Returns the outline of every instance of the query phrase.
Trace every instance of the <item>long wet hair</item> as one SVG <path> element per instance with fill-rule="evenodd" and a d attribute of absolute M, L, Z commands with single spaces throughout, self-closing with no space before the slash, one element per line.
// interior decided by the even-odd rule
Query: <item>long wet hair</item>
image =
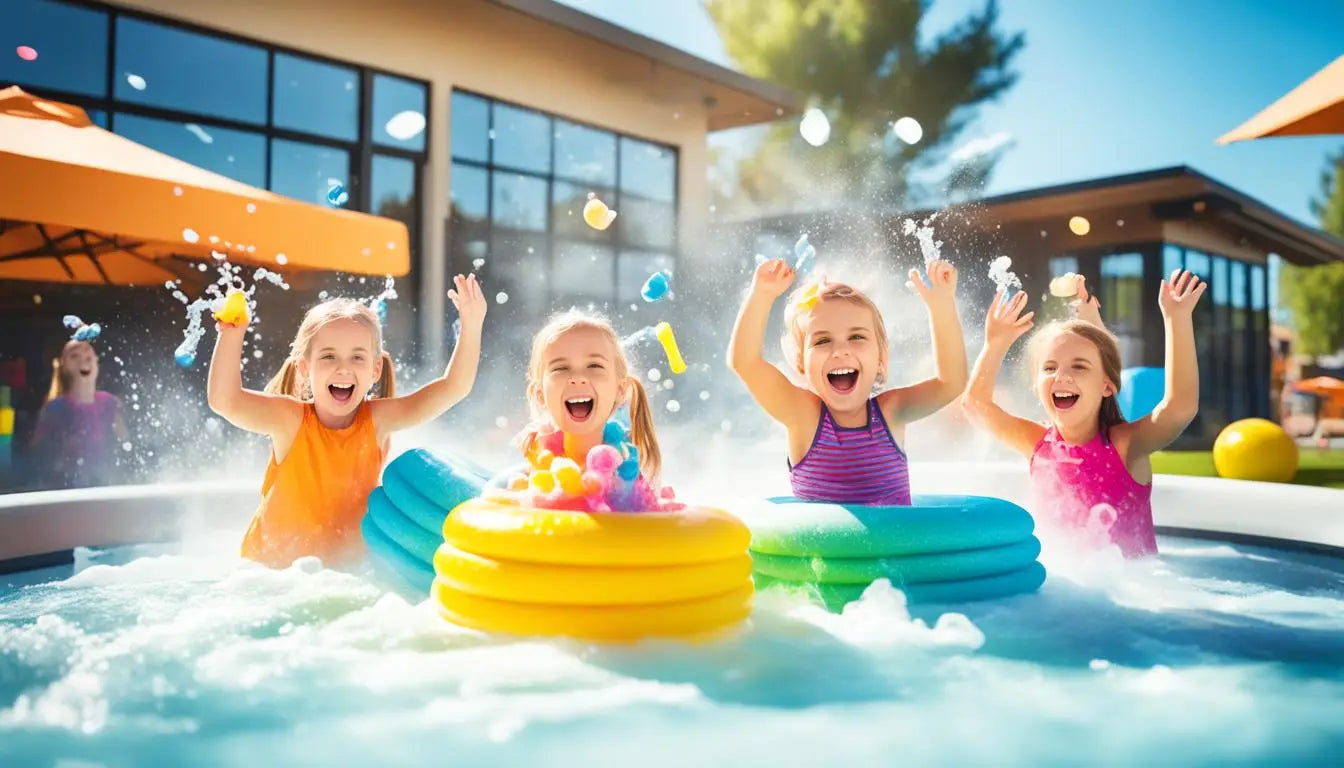
<path fill-rule="evenodd" d="M 64 396 L 73 387 L 73 374 L 65 371 L 62 365 L 64 355 L 72 349 L 84 345 L 91 347 L 90 342 L 70 339 L 63 346 L 60 354 L 52 360 L 52 378 L 46 398 L 46 402 L 51 402 Z"/>
<path fill-rule="evenodd" d="M 1114 393 L 1102 399 L 1099 412 L 1099 430 L 1105 441 L 1110 439 L 1109 431 L 1112 427 L 1126 422 L 1117 401 L 1121 379 L 1121 356 L 1116 338 L 1104 329 L 1080 319 L 1071 319 L 1051 323 L 1042 328 L 1032 339 L 1030 359 L 1034 368 L 1038 368 L 1041 354 L 1048 343 L 1062 334 L 1074 334 L 1093 344 L 1098 351 L 1103 373 L 1113 386 Z"/>
<path fill-rule="evenodd" d="M 802 321 L 809 313 L 811 308 L 803 306 L 805 294 L 815 288 L 818 302 L 843 301 L 869 310 L 873 316 L 875 340 L 884 359 L 889 355 L 888 338 L 882 314 L 874 302 L 864 293 L 851 285 L 818 277 L 802 284 L 791 293 L 785 306 L 784 317 L 785 331 L 781 339 L 781 345 L 786 359 L 801 373 L 804 366 L 804 343 Z M 885 372 L 880 372 L 875 384 L 882 385 L 885 381 Z"/>
<path fill-rule="evenodd" d="M 534 336 L 527 374 L 527 383 L 533 420 L 540 423 L 549 417 L 542 411 L 540 402 L 545 362 L 543 355 L 545 348 L 567 333 L 585 329 L 597 331 L 611 345 L 613 352 L 613 364 L 617 378 L 622 379 L 631 387 L 630 411 L 631 419 L 631 441 L 638 450 L 641 473 L 655 482 L 661 470 L 661 453 L 654 429 L 652 412 L 646 392 L 638 378 L 630 374 L 631 367 L 614 329 L 606 318 L 575 309 L 556 315 Z"/>
<path fill-rule="evenodd" d="M 321 303 L 311 308 L 305 315 L 291 344 L 289 354 L 280 369 L 265 387 L 265 392 L 284 395 L 306 400 L 312 397 L 311 389 L 299 372 L 299 363 L 310 354 L 313 341 L 319 331 L 328 324 L 341 320 L 351 320 L 365 326 L 371 331 L 375 348 L 374 352 L 382 361 L 380 377 L 371 390 L 372 396 L 376 398 L 394 397 L 395 391 L 393 363 L 390 355 L 383 349 L 381 324 L 376 313 L 368 306 L 354 299 L 336 298 Z"/>

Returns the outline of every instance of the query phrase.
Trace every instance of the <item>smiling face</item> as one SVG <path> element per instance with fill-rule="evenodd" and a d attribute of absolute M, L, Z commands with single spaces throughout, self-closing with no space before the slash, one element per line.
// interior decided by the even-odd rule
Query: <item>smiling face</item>
<path fill-rule="evenodd" d="M 1116 384 L 1107 377 L 1102 363 L 1101 354 L 1096 344 L 1074 333 L 1061 332 L 1044 343 L 1038 353 L 1036 369 L 1036 391 L 1047 413 L 1058 429 L 1084 430 L 1097 424 L 1103 399 L 1117 393 Z"/>
<path fill-rule="evenodd" d="M 557 429 L 566 433 L 583 434 L 602 431 L 614 411 L 629 398 L 629 385 L 620 351 L 606 334 L 595 328 L 581 326 L 565 331 L 541 349 L 539 359 L 541 368 L 529 393 Z"/>
<path fill-rule="evenodd" d="M 96 381 L 98 373 L 98 357 L 92 346 L 85 342 L 75 342 L 67 345 L 62 352 L 60 364 L 63 376 L 72 385 L 82 381 L 92 382 Z"/>
<path fill-rule="evenodd" d="M 373 330 L 361 322 L 351 319 L 338 319 L 325 324 L 314 334 L 308 354 L 300 361 L 300 372 L 310 383 L 315 405 L 320 414 L 337 418 L 353 413 L 380 377 L 382 364 Z"/>
<path fill-rule="evenodd" d="M 832 299 L 818 302 L 807 315 L 799 318 L 802 350 L 802 372 L 811 388 L 833 412 L 848 412 L 863 408 L 877 380 L 885 377 L 887 354 L 885 347 L 879 340 L 874 312 L 864 304 L 846 300 Z"/>

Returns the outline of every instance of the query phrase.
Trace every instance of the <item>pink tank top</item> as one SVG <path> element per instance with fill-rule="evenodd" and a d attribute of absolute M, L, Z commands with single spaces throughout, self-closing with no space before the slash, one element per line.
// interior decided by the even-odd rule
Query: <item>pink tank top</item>
<path fill-rule="evenodd" d="M 1066 529 L 1108 540 L 1120 548 L 1125 557 L 1133 558 L 1157 553 L 1151 506 L 1151 484 L 1140 484 L 1130 475 L 1114 444 L 1099 433 L 1087 444 L 1075 445 L 1067 443 L 1052 426 L 1036 447 L 1030 462 L 1030 479 L 1034 498 L 1033 511 L 1047 521 Z"/>

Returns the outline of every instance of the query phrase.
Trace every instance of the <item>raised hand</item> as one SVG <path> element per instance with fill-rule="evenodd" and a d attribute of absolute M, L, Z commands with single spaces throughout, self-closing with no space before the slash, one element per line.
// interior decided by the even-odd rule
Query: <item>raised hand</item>
<path fill-rule="evenodd" d="M 456 308 L 464 327 L 474 327 L 479 329 L 483 324 L 484 319 L 488 306 L 479 283 L 474 274 L 464 277 L 460 274 L 454 277 L 454 288 L 448 291 L 447 295 Z"/>
<path fill-rule="evenodd" d="M 911 269 L 908 275 L 907 287 L 914 291 L 927 306 L 955 306 L 955 293 L 958 274 L 956 268 L 946 261 L 939 259 L 931 262 L 926 266 L 928 282 L 921 278 L 917 269 Z"/>
<path fill-rule="evenodd" d="M 794 269 L 781 259 L 772 259 L 763 262 L 757 266 L 753 277 L 752 292 L 769 297 L 773 299 L 783 294 L 794 281 L 796 274 Z"/>
<path fill-rule="evenodd" d="M 1098 327 L 1105 328 L 1100 313 L 1100 307 L 1099 302 L 1095 295 L 1090 294 L 1085 284 L 1084 275 L 1078 274 L 1075 282 L 1076 288 L 1075 298 L 1070 304 L 1076 317 Z"/>
<path fill-rule="evenodd" d="M 1019 338 L 1033 327 L 1034 312 L 1021 313 L 1026 306 L 1027 296 L 1025 292 L 1020 291 L 1006 301 L 1002 300 L 1004 292 L 1001 288 L 996 294 L 987 314 L 985 328 L 985 347 L 993 347 L 1000 351 L 1005 351 Z"/>
<path fill-rule="evenodd" d="M 1159 308 L 1164 317 L 1191 317 L 1194 308 L 1207 287 L 1206 283 L 1188 270 L 1175 270 L 1169 279 L 1162 281 L 1159 297 Z"/>

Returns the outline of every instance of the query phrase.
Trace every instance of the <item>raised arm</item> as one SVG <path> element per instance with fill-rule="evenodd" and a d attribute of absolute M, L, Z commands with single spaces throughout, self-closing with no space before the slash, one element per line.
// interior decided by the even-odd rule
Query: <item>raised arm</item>
<path fill-rule="evenodd" d="M 481 288 L 474 275 L 466 277 L 459 275 L 454 278 L 455 288 L 448 292 L 448 296 L 458 311 L 461 324 L 461 331 L 449 363 L 443 374 L 409 395 L 372 401 L 373 415 L 378 431 L 382 436 L 419 425 L 439 416 L 466 398 L 473 388 L 479 365 L 483 324 L 487 305 Z"/>
<path fill-rule="evenodd" d="M 985 332 L 985 344 L 972 369 L 968 388 L 961 398 L 962 410 L 972 422 L 986 429 L 1002 443 L 1029 458 L 1046 432 L 1044 426 L 1009 413 L 993 402 L 994 384 L 1006 353 L 1015 341 L 1031 328 L 1034 312 L 1020 314 L 1026 305 L 1026 293 L 1020 292 L 1006 302 L 1002 301 L 1004 291 L 1000 290 L 995 296 L 987 314 Z"/>
<path fill-rule="evenodd" d="M 218 323 L 216 344 L 212 356 L 208 375 L 207 390 L 208 404 L 213 411 L 237 427 L 283 441 L 296 432 L 301 418 L 301 409 L 292 398 L 244 389 L 242 384 L 241 364 L 246 326 Z"/>
<path fill-rule="evenodd" d="M 793 385 L 784 374 L 764 358 L 762 350 L 770 311 L 774 302 L 791 284 L 795 276 L 794 270 L 780 259 L 765 261 L 757 267 L 750 290 L 737 318 L 729 345 L 728 356 L 729 365 L 744 383 L 754 400 L 776 421 L 788 426 L 795 422 L 800 422 L 809 393 Z"/>
<path fill-rule="evenodd" d="M 1101 316 L 1099 302 L 1095 295 L 1090 294 L 1085 284 L 1085 277 L 1077 274 L 1075 298 L 1070 305 L 1076 317 L 1104 330 L 1105 326 Z"/>
<path fill-rule="evenodd" d="M 1163 399 L 1149 415 L 1133 423 L 1128 460 L 1147 455 L 1164 448 L 1177 438 L 1193 419 L 1197 412 L 1199 403 L 1199 378 L 1192 317 L 1194 308 L 1208 285 L 1188 271 L 1175 271 L 1169 281 L 1162 281 L 1159 298 L 1159 306 L 1163 316 L 1165 333 L 1165 387 Z"/>
<path fill-rule="evenodd" d="M 946 261 L 936 260 L 927 265 L 928 285 L 919 275 L 917 270 L 910 270 L 908 285 L 925 304 L 929 314 L 936 373 L 932 378 L 907 387 L 891 389 L 879 395 L 879 404 L 889 421 L 908 423 L 928 416 L 955 400 L 967 385 L 967 363 L 963 334 L 957 311 L 955 295 L 958 271 Z"/>

